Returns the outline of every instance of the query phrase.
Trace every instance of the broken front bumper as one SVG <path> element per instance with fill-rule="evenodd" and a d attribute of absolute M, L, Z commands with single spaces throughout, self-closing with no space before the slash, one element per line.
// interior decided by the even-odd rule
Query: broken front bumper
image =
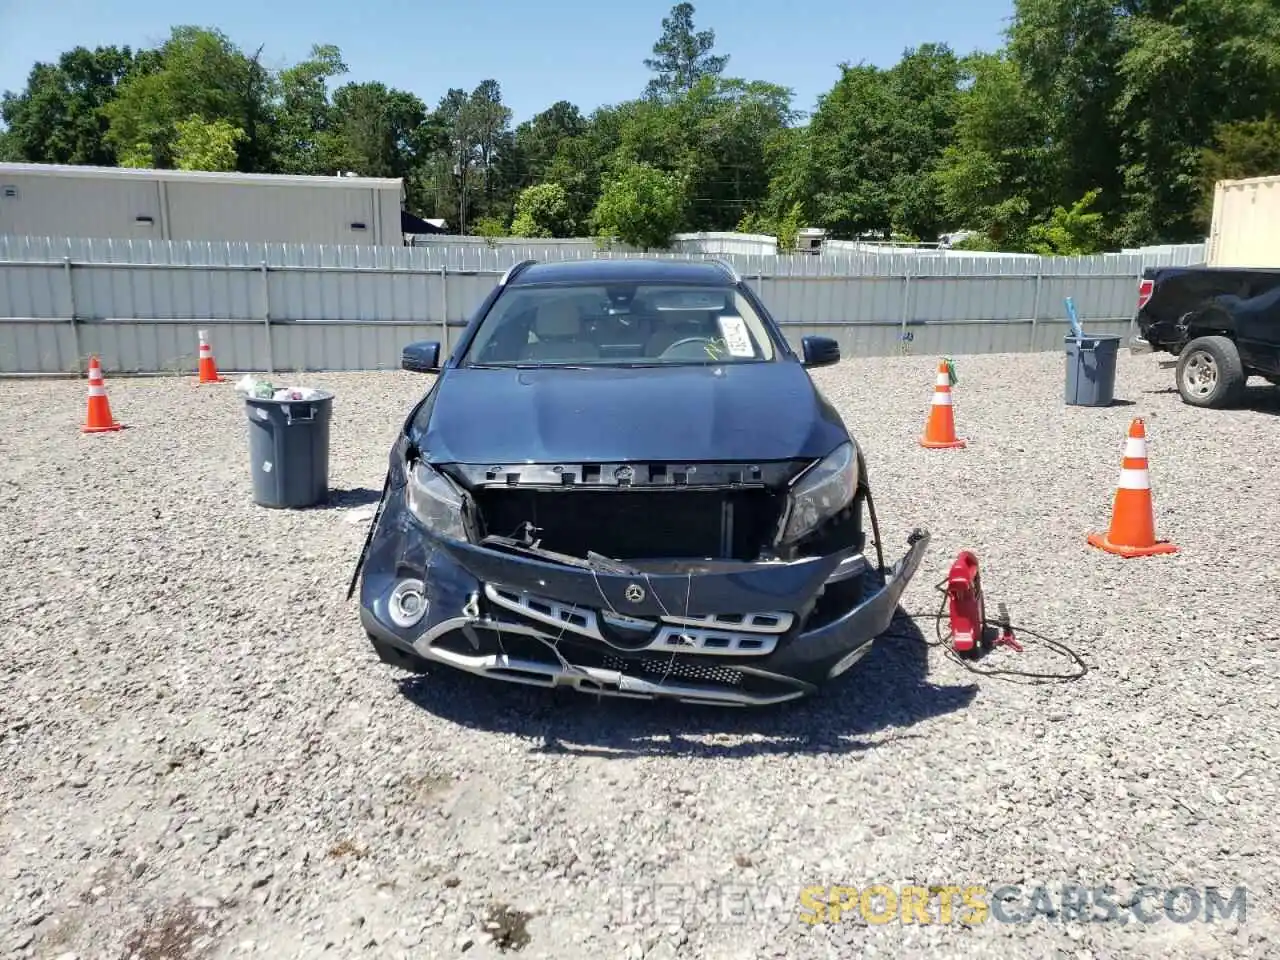
<path fill-rule="evenodd" d="M 930 537 L 921 530 L 911 536 L 907 551 L 882 580 L 860 553 L 775 563 L 666 563 L 640 572 L 618 573 L 572 567 L 427 535 L 391 498 L 377 525 L 361 577 L 361 620 L 372 639 L 419 657 L 483 676 L 545 687 L 568 686 L 587 693 L 737 705 L 764 705 L 802 697 L 848 669 L 870 650 L 873 639 L 888 628 L 903 590 L 916 572 Z M 407 614 L 398 598 L 408 582 L 424 601 Z"/>

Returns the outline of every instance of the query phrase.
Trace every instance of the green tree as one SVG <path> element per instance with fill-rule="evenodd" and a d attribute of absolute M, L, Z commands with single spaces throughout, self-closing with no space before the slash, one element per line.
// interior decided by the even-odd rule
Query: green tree
<path fill-rule="evenodd" d="M 843 65 L 836 86 L 822 97 L 804 135 L 781 141 L 771 186 L 775 216 L 798 205 L 807 216 L 839 237 L 901 233 L 932 238 L 944 227 L 946 218 L 939 184 L 934 176 L 945 148 L 952 141 L 960 97 L 957 88 L 961 73 L 959 61 L 946 45 L 929 44 L 905 51 L 902 61 L 887 71 L 870 65 Z"/>
<path fill-rule="evenodd" d="M 820 220 L 815 199 L 820 178 L 813 147 L 812 125 L 784 129 L 773 135 L 766 143 L 764 149 L 770 177 L 768 192 L 757 206 L 759 215 L 769 222 L 777 222 L 791 211 L 798 211 L 797 216 L 807 224 L 817 224 Z"/>
<path fill-rule="evenodd" d="M 144 66 L 131 72 L 119 85 L 116 96 L 103 108 L 109 122 L 107 140 L 118 154 L 148 152 L 151 166 L 172 168 L 178 122 L 195 115 L 207 122 L 225 120 L 245 133 L 237 149 L 237 169 L 248 171 L 272 169 L 271 136 L 274 77 L 259 63 L 259 53 L 247 57 L 220 31 L 188 26 L 173 27 L 170 37 Z"/>
<path fill-rule="evenodd" d="M 1055 202 L 1061 204 L 1100 187 L 1100 207 L 1119 242 L 1132 244 L 1199 239 L 1196 210 L 1202 191 L 1201 156 L 1220 124 L 1260 119 L 1280 108 L 1280 18 L 1273 0 L 1134 0 L 1120 5 L 1107 0 L 1016 0 L 1009 45 L 1014 58 L 1025 68 L 1032 91 L 1045 102 L 1051 122 L 1050 136 L 1060 153 L 1056 174 Z"/>
<path fill-rule="evenodd" d="M 958 87 L 961 77 L 961 63 L 946 44 L 925 44 L 907 52 L 889 72 L 889 89 L 893 110 L 890 127 L 895 169 L 890 180 L 891 225 L 894 230 L 915 237 L 932 240 L 946 227 L 946 218 L 935 174 L 943 151 L 953 140 L 960 99 Z"/>
<path fill-rule="evenodd" d="M 430 163 L 431 177 L 436 213 L 458 224 L 460 231 L 465 232 L 468 216 L 468 189 L 472 181 L 476 154 L 473 131 L 467 110 L 468 94 L 463 88 L 451 88 L 439 99 L 434 115 L 444 136 L 439 150 Z"/>
<path fill-rule="evenodd" d="M 1118 66 L 1125 85 L 1114 111 L 1125 169 L 1125 208 L 1121 238 L 1130 242 L 1198 240 L 1204 236 L 1196 226 L 1195 210 L 1201 194 L 1201 150 L 1210 143 L 1219 124 L 1260 118 L 1280 107 L 1280 8 L 1264 0 L 1185 0 L 1180 3 L 1145 4 L 1138 15 L 1122 18 L 1116 28 L 1126 48 Z"/>
<path fill-rule="evenodd" d="M 677 177 L 645 164 L 632 164 L 608 180 L 593 213 L 592 222 L 596 235 L 603 238 L 615 238 L 645 250 L 669 247 L 673 235 L 682 224 L 685 210 L 684 186 Z"/>
<path fill-rule="evenodd" d="M 540 182 L 552 181 L 551 169 L 560 144 L 567 140 L 581 136 L 588 128 L 588 122 L 574 104 L 562 100 L 517 126 L 503 149 L 496 158 L 493 173 L 501 194 L 515 196 L 525 188 Z"/>
<path fill-rule="evenodd" d="M 32 162 L 112 166 L 117 162 L 116 149 L 107 139 L 108 121 L 103 108 L 115 98 L 118 86 L 135 67 L 134 53 L 127 47 L 98 47 L 92 50 L 79 46 L 60 56 L 56 64 L 36 63 L 30 71 L 25 89 L 19 93 L 5 92 L 0 103 L 0 115 L 8 129 L 5 137 L 11 159 Z"/>
<path fill-rule="evenodd" d="M 333 45 L 314 45 L 308 58 L 280 71 L 278 76 L 279 98 L 276 126 L 275 167 L 282 173 L 311 175 L 335 173 L 329 167 L 340 148 L 334 142 L 334 115 L 328 85 L 331 80 L 346 73 L 349 69 L 342 59 L 339 48 Z"/>
<path fill-rule="evenodd" d="M 644 65 L 656 75 L 650 80 L 646 90 L 646 96 L 662 98 L 689 92 L 701 77 L 720 76 L 728 62 L 729 56 L 712 54 L 715 44 L 715 31 L 710 29 L 695 32 L 693 17 L 696 8 L 691 3 L 683 2 L 672 7 L 669 15 L 662 20 L 663 33 L 652 47 L 653 57 L 644 59 Z"/>
<path fill-rule="evenodd" d="M 407 177 L 413 167 L 417 154 L 418 140 L 427 121 L 427 108 L 419 98 L 408 92 L 387 87 L 379 82 L 345 84 L 333 94 L 333 136 L 330 142 L 329 169 L 352 171 L 364 176 L 383 177 Z"/>
<path fill-rule="evenodd" d="M 1090 210 L 1098 198 L 1099 190 L 1093 190 L 1067 208 L 1058 205 L 1043 221 L 1032 224 L 1028 230 L 1028 251 L 1042 255 L 1077 256 L 1099 253 L 1103 248 L 1105 231 L 1102 213 Z"/>
<path fill-rule="evenodd" d="M 838 237 L 855 237 L 869 233 L 887 235 L 891 227 L 893 202 L 890 190 L 895 170 L 894 153 L 889 129 L 895 105 L 886 72 L 873 66 L 844 64 L 834 89 L 822 96 L 807 131 L 805 161 L 807 176 L 790 178 L 812 189 L 810 204 L 817 222 Z M 790 195 L 781 201 L 787 205 L 801 199 Z"/>
<path fill-rule="evenodd" d="M 470 94 L 460 88 L 450 89 L 441 99 L 435 113 L 435 122 L 441 133 L 440 147 L 431 161 L 431 177 L 438 210 L 447 209 L 465 233 L 468 223 L 486 215 L 505 220 L 510 211 L 510 190 L 515 186 L 501 175 L 501 158 L 513 148 L 513 136 L 510 129 L 511 110 L 502 103 L 500 87 L 494 79 L 483 80 Z"/>
<path fill-rule="evenodd" d="M 1061 204 L 1080 197 L 1093 188 L 1100 188 L 1101 209 L 1112 221 L 1118 215 L 1124 182 L 1120 144 L 1114 122 L 1114 109 L 1124 87 L 1119 67 L 1126 46 L 1117 29 L 1118 14 L 1127 4 L 1117 4 L 1110 0 L 1014 0 L 1014 17 L 1008 32 L 1010 58 L 1021 68 L 1029 95 L 1042 101 L 1049 124 L 1048 137 L 1056 153 L 1052 176 L 1052 202 Z"/>
<path fill-rule="evenodd" d="M 1265 119 L 1222 124 L 1217 128 L 1212 145 L 1201 152 L 1201 195 L 1196 211 L 1196 222 L 1206 234 L 1211 225 L 1215 183 L 1219 181 L 1280 174 L 1280 119 L 1269 114 Z"/>
<path fill-rule="evenodd" d="M 1054 176 L 1056 154 L 1049 140 L 1049 119 L 1040 100 L 1028 91 L 1020 66 L 1005 53 L 973 55 L 965 60 L 953 143 L 944 148 L 934 179 L 946 226 L 950 229 L 974 229 L 984 234 L 973 242 L 989 249 L 1016 251 L 1025 250 L 1026 232 L 1035 217 L 1052 206 L 1056 191 Z"/>
<path fill-rule="evenodd" d="M 484 238 L 490 241 L 497 238 L 509 235 L 506 225 L 502 221 L 492 217 L 482 217 L 475 221 L 470 231 L 472 235 Z"/>
<path fill-rule="evenodd" d="M 155 167 L 155 160 L 156 152 L 154 147 L 149 141 L 139 140 L 120 154 L 119 163 L 121 167 L 133 169 L 150 169 Z"/>
<path fill-rule="evenodd" d="M 592 212 L 601 193 L 607 153 L 607 140 L 602 129 L 590 121 L 583 135 L 559 140 L 547 177 L 548 182 L 558 183 L 564 187 L 567 197 L 568 220 L 575 236 L 588 232 Z"/>
<path fill-rule="evenodd" d="M 779 252 L 786 252 L 795 249 L 798 232 L 802 225 L 803 211 L 800 203 L 796 203 L 780 215 L 758 210 L 752 210 L 745 214 L 736 226 L 738 232 L 771 236 L 777 240 L 777 248 Z"/>
<path fill-rule="evenodd" d="M 524 175 L 546 179 L 560 143 L 565 139 L 582 136 L 587 131 L 588 123 L 577 106 L 567 101 L 561 100 L 518 126 L 514 133 L 514 146 L 525 166 Z"/>
<path fill-rule="evenodd" d="M 544 183 L 525 188 L 520 194 L 515 204 L 515 215 L 510 228 L 511 235 L 519 237 L 544 238 L 569 236 L 570 224 L 568 197 L 563 187 L 557 183 Z"/>
<path fill-rule="evenodd" d="M 680 174 L 687 184 L 688 229 L 713 230 L 731 229 L 746 209 L 758 204 L 767 194 L 770 178 L 768 146 L 774 136 L 782 132 L 795 116 L 791 106 L 792 90 L 772 84 L 733 78 L 704 77 L 686 94 L 672 101 L 654 129 L 679 151 L 670 169 Z"/>
<path fill-rule="evenodd" d="M 697 230 L 731 229 L 745 211 L 759 204 L 768 191 L 770 176 L 769 144 L 794 116 L 790 90 L 773 84 L 707 76 L 698 80 L 688 91 L 663 100 L 645 98 L 620 105 L 597 118 L 597 139 L 607 151 L 607 167 L 618 171 L 637 163 L 675 175 L 686 187 L 686 228 Z"/>
<path fill-rule="evenodd" d="M 507 206 L 508 197 L 505 192 L 495 195 L 495 189 L 503 185 L 495 173 L 497 158 L 512 147 L 510 124 L 512 111 L 502 103 L 500 84 L 494 79 L 485 79 L 472 91 L 462 112 L 460 122 L 465 125 L 475 151 L 475 161 L 479 178 L 478 211 L 487 214 L 494 212 L 496 207 Z"/>
<path fill-rule="evenodd" d="M 206 121 L 194 115 L 186 120 L 177 122 L 176 127 L 177 134 L 174 146 L 175 168 L 179 170 L 202 171 L 234 171 L 237 158 L 236 146 L 245 136 L 244 131 L 225 120 Z"/>

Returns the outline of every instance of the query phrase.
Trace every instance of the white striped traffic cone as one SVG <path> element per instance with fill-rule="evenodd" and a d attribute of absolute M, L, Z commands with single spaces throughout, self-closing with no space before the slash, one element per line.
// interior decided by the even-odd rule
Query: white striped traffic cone
<path fill-rule="evenodd" d="M 966 446 L 966 442 L 956 436 L 952 400 L 950 370 L 947 361 L 944 359 L 939 361 L 933 397 L 924 435 L 920 441 L 923 447 L 934 449 L 961 448 Z"/>
<path fill-rule="evenodd" d="M 228 382 L 228 378 L 221 377 L 218 372 L 211 348 L 209 344 L 206 331 L 199 330 L 199 354 L 198 371 L 199 375 L 198 384 L 219 383 Z"/>
<path fill-rule="evenodd" d="M 81 433 L 98 433 L 122 430 L 122 425 L 114 421 L 110 408 L 105 386 L 105 381 L 99 360 L 96 356 L 91 356 L 89 363 L 88 374 L 89 378 L 87 408 L 85 421 Z"/>
<path fill-rule="evenodd" d="M 1108 553 L 1128 558 L 1178 552 L 1178 547 L 1169 542 L 1156 540 L 1153 501 L 1151 492 L 1144 420 L 1138 417 L 1132 421 L 1126 440 L 1120 475 L 1114 498 L 1112 519 L 1107 533 L 1090 533 L 1086 539 L 1089 544 Z"/>

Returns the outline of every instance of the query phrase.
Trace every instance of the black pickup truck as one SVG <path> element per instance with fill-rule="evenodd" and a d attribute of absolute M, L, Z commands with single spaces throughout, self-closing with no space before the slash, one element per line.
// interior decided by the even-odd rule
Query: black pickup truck
<path fill-rule="evenodd" d="M 1147 268 L 1140 282 L 1136 323 L 1138 329 L 1130 344 L 1133 353 L 1160 351 L 1176 356 L 1176 385 L 1184 402 L 1199 407 L 1225 408 L 1241 403 L 1249 376 L 1260 376 L 1280 386 L 1280 269 L 1219 268 L 1192 266 Z"/>

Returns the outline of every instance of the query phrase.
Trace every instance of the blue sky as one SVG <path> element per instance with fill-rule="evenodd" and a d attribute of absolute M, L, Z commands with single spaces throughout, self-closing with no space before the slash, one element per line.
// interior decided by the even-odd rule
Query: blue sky
<path fill-rule="evenodd" d="M 231 0 L 187 5 L 167 0 L 0 0 L 0 89 L 21 90 L 32 64 L 78 45 L 150 46 L 162 41 L 173 23 L 218 27 L 244 49 L 264 45 L 263 57 L 275 67 L 304 58 L 312 43 L 337 43 L 352 71 L 346 79 L 377 80 L 416 93 L 432 107 L 449 87 L 471 88 L 488 76 L 497 79 L 517 123 L 562 98 L 586 110 L 638 96 L 649 76 L 642 62 L 649 55 L 673 0 L 523 0 L 384 0 L 378 4 L 351 0 Z M 728 74 L 780 83 L 796 90 L 796 108 L 806 110 L 835 82 L 841 60 L 891 66 L 906 47 L 932 41 L 949 43 L 958 53 L 998 47 L 1012 9 L 1012 0 L 897 0 L 891 3 L 862 0 L 804 0 L 791 6 L 772 0 L 703 0 L 695 3 L 695 27 L 716 29 L 717 52 L 730 54 Z"/>

